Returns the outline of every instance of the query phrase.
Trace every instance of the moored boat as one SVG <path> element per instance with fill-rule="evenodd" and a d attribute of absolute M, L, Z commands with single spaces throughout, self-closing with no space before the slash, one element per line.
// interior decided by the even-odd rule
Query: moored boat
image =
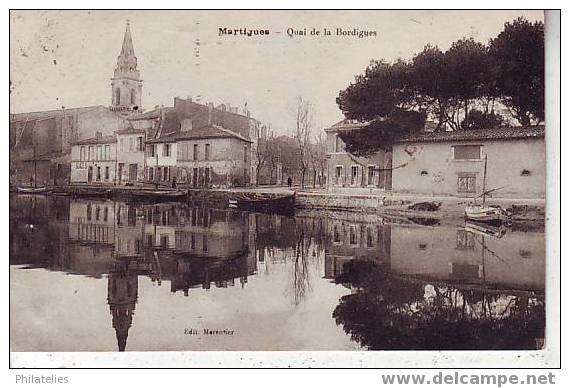
<path fill-rule="evenodd" d="M 18 193 L 27 194 L 47 194 L 51 192 L 51 189 L 50 189 L 46 187 L 17 187 L 17 191 Z"/>
<path fill-rule="evenodd" d="M 487 154 L 485 157 L 483 179 L 483 193 L 478 197 L 482 197 L 482 204 L 476 204 L 477 196 L 474 200 L 474 203 L 466 206 L 465 213 L 465 217 L 467 220 L 479 222 L 501 224 L 509 220 L 510 216 L 508 212 L 500 206 L 494 205 L 485 205 L 487 195 L 492 192 L 501 189 L 499 188 L 489 190 L 486 190 L 487 171 Z"/>
<path fill-rule="evenodd" d="M 501 223 L 506 221 L 509 219 L 509 215 L 503 208 L 499 206 L 495 206 L 483 205 L 472 204 L 467 206 L 465 210 L 465 215 L 466 219 L 473 221 L 479 222 L 494 223 Z"/>

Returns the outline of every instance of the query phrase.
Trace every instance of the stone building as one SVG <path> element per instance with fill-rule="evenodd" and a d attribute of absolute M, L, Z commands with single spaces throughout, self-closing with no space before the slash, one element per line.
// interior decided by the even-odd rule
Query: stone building
<path fill-rule="evenodd" d="M 526 128 L 522 127 L 498 128 L 483 130 L 468 130 L 449 132 L 425 132 L 408 136 L 397 141 L 393 148 L 393 191 L 399 193 L 440 196 L 475 197 L 482 194 L 485 163 L 487 157 L 486 190 L 498 189 L 488 195 L 499 198 L 545 198 L 546 186 L 546 151 L 544 138 L 545 130 L 544 126 Z"/>
<path fill-rule="evenodd" d="M 117 140 L 117 184 L 121 185 L 130 184 L 143 183 L 145 178 L 145 152 L 146 132 L 142 129 L 127 128 L 129 129 L 120 130 L 116 132 Z"/>
<path fill-rule="evenodd" d="M 111 135 L 117 130 L 126 126 L 123 118 L 102 105 L 88 107 L 10 114 L 10 182 L 17 185 L 26 184 L 36 175 L 37 184 L 59 185 L 68 183 L 70 179 L 70 153 L 73 143 L 79 140 L 93 138 L 98 131 L 105 135 Z"/>
<path fill-rule="evenodd" d="M 71 151 L 71 183 L 76 183 L 99 184 L 105 185 L 114 184 L 117 173 L 117 153 L 116 146 L 117 140 L 115 135 L 107 136 L 103 136 L 101 132 L 98 132 L 95 137 L 75 142 Z"/>
<path fill-rule="evenodd" d="M 391 190 L 392 186 L 391 165 L 391 154 L 388 152 L 380 151 L 373 155 L 368 157 L 358 157 L 346 151 L 344 143 L 339 135 L 340 131 L 348 131 L 362 128 L 364 124 L 348 120 L 343 120 L 326 129 L 327 169 L 327 189 L 332 192 L 348 193 L 353 192 L 361 192 L 363 188 L 369 189 L 368 192 L 374 192 L 379 193 L 387 190 Z"/>

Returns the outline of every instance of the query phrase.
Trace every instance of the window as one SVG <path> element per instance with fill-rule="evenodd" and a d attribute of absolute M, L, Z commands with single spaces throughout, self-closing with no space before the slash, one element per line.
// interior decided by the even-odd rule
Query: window
<path fill-rule="evenodd" d="M 198 185 L 198 168 L 193 168 L 192 177 L 192 185 L 193 187 L 197 187 Z"/>
<path fill-rule="evenodd" d="M 170 167 L 163 167 L 163 181 L 168 181 L 169 179 L 169 174 L 170 176 L 169 171 L 170 173 L 169 168 Z"/>
<path fill-rule="evenodd" d="M 462 145 L 460 146 L 453 146 L 454 152 L 454 160 L 476 160 L 481 159 L 481 145 Z"/>
<path fill-rule="evenodd" d="M 336 134 L 335 141 L 335 152 L 341 152 L 343 151 L 343 147 L 341 138 L 337 135 Z"/>
<path fill-rule="evenodd" d="M 105 169 L 105 180 L 109 180 L 110 173 L 110 169 L 109 166 L 106 166 Z"/>
<path fill-rule="evenodd" d="M 520 175 L 523 176 L 529 176 L 531 175 L 530 170 L 526 169 L 524 169 L 522 170 Z"/>
<path fill-rule="evenodd" d="M 357 237 L 357 231 L 356 226 L 352 226 L 352 224 L 349 229 L 349 243 L 352 245 L 356 245 L 358 244 Z"/>
<path fill-rule="evenodd" d="M 375 184 L 374 180 L 375 174 L 375 167 L 373 166 L 368 166 L 368 185 L 373 185 Z"/>
<path fill-rule="evenodd" d="M 342 184 L 342 173 L 343 167 L 341 166 L 336 166 L 335 171 L 335 176 L 337 186 Z"/>
<path fill-rule="evenodd" d="M 97 148 L 97 160 L 103 160 L 103 147 L 102 145 L 98 145 Z"/>
<path fill-rule="evenodd" d="M 163 147 L 163 156 L 168 157 L 170 156 L 171 152 L 171 144 L 164 144 Z"/>
<path fill-rule="evenodd" d="M 80 151 L 80 161 L 84 161 L 85 159 L 85 146 L 81 146 Z"/>
<path fill-rule="evenodd" d="M 339 227 L 338 225 L 334 225 L 333 230 L 333 242 L 336 243 L 340 243 L 341 241 L 341 236 L 340 232 Z"/>
<path fill-rule="evenodd" d="M 118 88 L 116 89 L 115 90 L 115 105 L 120 105 L 121 101 L 120 96 L 120 89 Z"/>
<path fill-rule="evenodd" d="M 194 161 L 198 160 L 198 144 L 194 144 L 193 147 L 193 159 Z"/>
<path fill-rule="evenodd" d="M 129 152 L 132 152 L 136 150 L 136 148 L 135 139 L 131 137 L 130 139 L 129 137 Z"/>
<path fill-rule="evenodd" d="M 136 94 L 134 89 L 131 89 L 130 98 L 131 96 L 131 104 L 134 105 L 136 100 Z"/>
<path fill-rule="evenodd" d="M 89 146 L 88 151 L 88 160 L 94 160 L 95 156 L 94 150 L 94 146 Z"/>
<path fill-rule="evenodd" d="M 207 252 L 208 250 L 208 239 L 207 235 L 204 234 L 202 240 L 202 247 L 204 252 Z"/>
<path fill-rule="evenodd" d="M 91 204 L 88 204 L 87 207 L 86 211 L 86 215 L 87 221 L 91 221 L 92 213 L 92 208 Z"/>
<path fill-rule="evenodd" d="M 210 182 L 210 168 L 206 167 L 204 170 L 204 181 L 205 185 L 208 185 Z"/>
<path fill-rule="evenodd" d="M 99 165 L 97 168 L 97 181 L 100 181 L 101 179 L 101 168 Z"/>
<path fill-rule="evenodd" d="M 358 170 L 359 170 L 358 166 L 352 166 L 351 169 L 351 185 L 356 185 L 358 180 Z"/>
<path fill-rule="evenodd" d="M 457 191 L 460 193 L 475 193 L 476 191 L 476 177 L 475 173 L 459 173 L 458 176 L 458 187 Z"/>
<path fill-rule="evenodd" d="M 155 145 L 154 144 L 151 144 L 147 145 L 147 151 L 149 155 L 149 156 L 154 157 L 156 153 L 155 149 Z"/>
<path fill-rule="evenodd" d="M 367 248 L 373 248 L 374 246 L 374 231 L 372 227 L 367 227 L 366 230 L 366 240 Z"/>
<path fill-rule="evenodd" d="M 137 151 L 143 151 L 143 138 L 144 137 L 141 136 L 137 137 Z"/>
<path fill-rule="evenodd" d="M 210 144 L 205 144 L 205 160 L 209 160 L 210 158 Z"/>
<path fill-rule="evenodd" d="M 465 250 L 474 250 L 475 246 L 475 237 L 473 233 L 465 230 L 463 229 L 459 229 L 461 230 L 457 230 L 456 241 L 456 249 Z"/>
<path fill-rule="evenodd" d="M 154 170 L 151 166 L 148 171 L 148 178 L 150 181 L 154 180 Z"/>
<path fill-rule="evenodd" d="M 247 163 L 247 162 L 248 158 L 247 160 L 248 149 L 247 145 L 244 145 L 244 162 Z"/>
<path fill-rule="evenodd" d="M 104 159 L 106 160 L 110 160 L 111 158 L 110 145 L 105 145 Z"/>

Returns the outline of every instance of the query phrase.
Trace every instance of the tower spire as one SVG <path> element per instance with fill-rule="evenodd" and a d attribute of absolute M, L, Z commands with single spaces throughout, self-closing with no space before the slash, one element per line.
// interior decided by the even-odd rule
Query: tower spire
<path fill-rule="evenodd" d="M 130 22 L 128 18 L 126 21 L 126 27 L 121 51 L 120 56 L 134 56 L 134 51 L 131 34 L 130 27 Z"/>
<path fill-rule="evenodd" d="M 140 73 L 137 67 L 137 57 L 135 56 L 130 26 L 130 21 L 127 19 L 121 50 L 117 60 L 117 65 L 114 71 L 114 76 L 112 79 L 112 102 L 111 109 L 126 114 L 128 114 L 134 110 L 140 109 L 142 92 L 142 81 L 140 78 Z"/>

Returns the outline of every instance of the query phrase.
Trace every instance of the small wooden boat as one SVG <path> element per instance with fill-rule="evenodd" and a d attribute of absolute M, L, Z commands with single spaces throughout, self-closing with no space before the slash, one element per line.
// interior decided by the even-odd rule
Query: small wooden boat
<path fill-rule="evenodd" d="M 271 213 L 290 215 L 294 213 L 295 193 L 291 194 L 251 193 L 244 193 L 233 199 L 229 200 L 229 207 L 249 211 Z"/>
<path fill-rule="evenodd" d="M 485 158 L 483 178 L 483 193 L 479 196 L 482 197 L 482 204 L 476 204 L 477 196 L 474 200 L 474 203 L 466 206 L 465 213 L 465 218 L 468 220 L 479 222 L 500 224 L 510 219 L 510 214 L 500 206 L 492 205 L 485 205 L 486 197 L 489 193 L 501 189 L 497 188 L 486 191 L 487 165 L 487 154 Z"/>
<path fill-rule="evenodd" d="M 110 198 L 112 194 L 112 189 L 108 188 L 100 187 L 71 187 L 66 190 L 71 195 L 80 197 L 101 198 Z"/>
<path fill-rule="evenodd" d="M 501 223 L 510 219 L 509 215 L 503 208 L 499 206 L 479 205 L 474 204 L 472 205 L 468 205 L 465 210 L 465 218 L 472 221 L 490 223 Z"/>
<path fill-rule="evenodd" d="M 46 187 L 17 187 L 17 191 L 18 193 L 27 194 L 49 194 L 52 190 Z"/>

